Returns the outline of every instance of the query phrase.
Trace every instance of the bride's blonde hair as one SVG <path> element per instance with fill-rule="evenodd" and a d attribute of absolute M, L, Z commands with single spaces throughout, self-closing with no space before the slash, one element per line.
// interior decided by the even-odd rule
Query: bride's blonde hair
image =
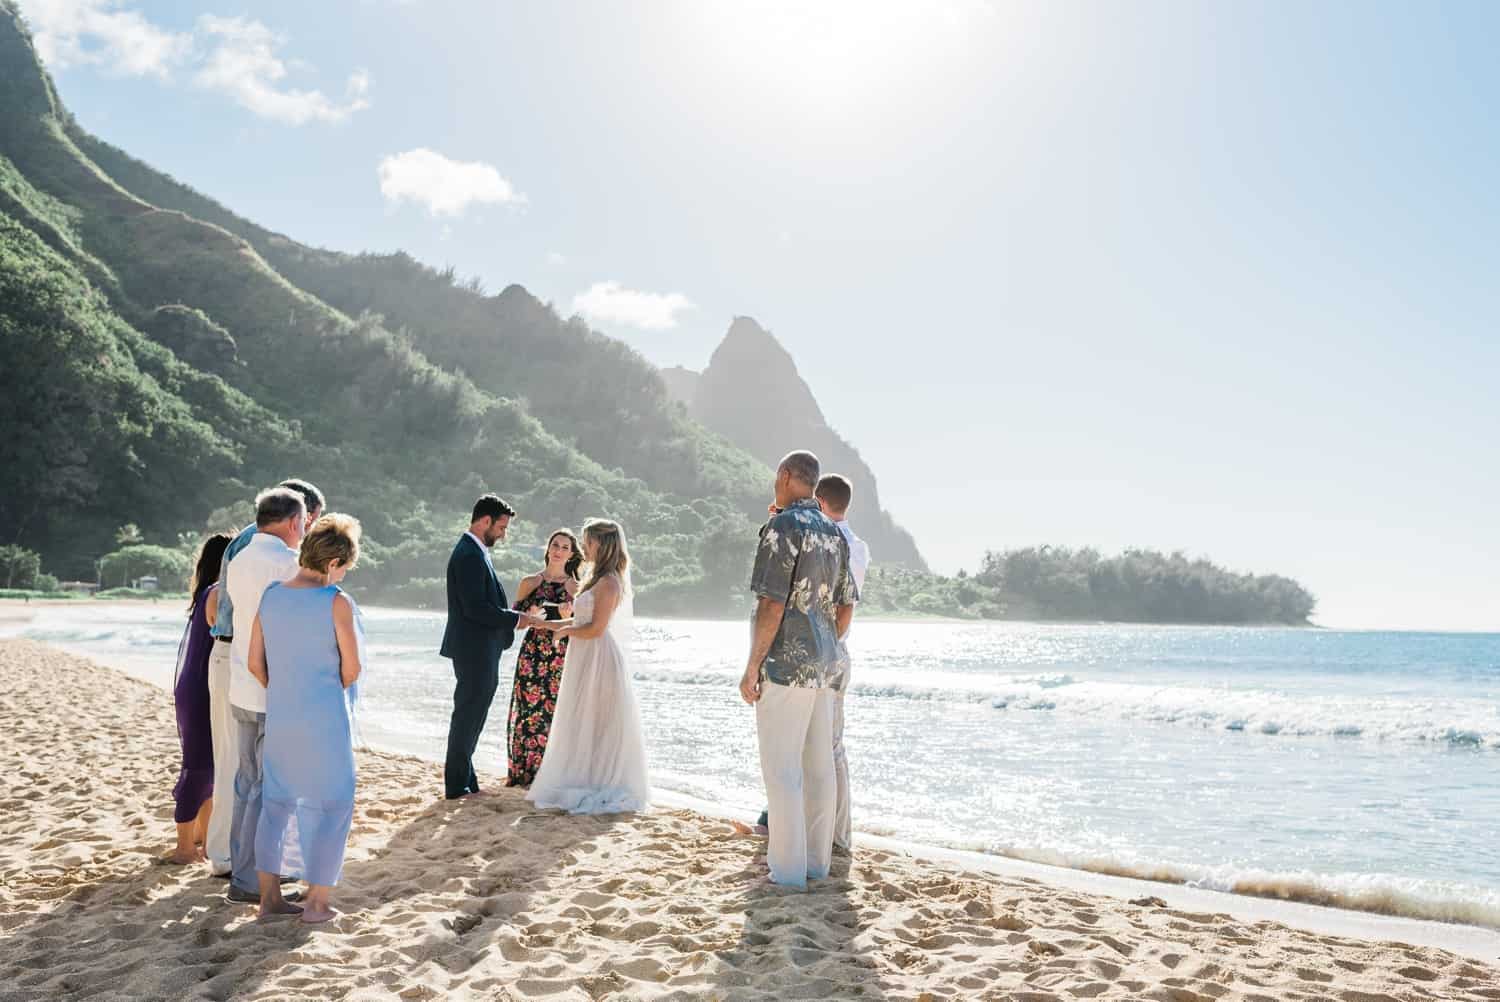
<path fill-rule="evenodd" d="M 589 565 L 586 580 L 579 593 L 592 589 L 604 577 L 612 573 L 619 575 L 622 587 L 628 591 L 630 587 L 629 565 L 630 561 L 624 531 L 618 523 L 607 519 L 593 518 L 585 522 L 582 531 L 584 537 L 593 540 L 596 548 L 594 561 Z"/>

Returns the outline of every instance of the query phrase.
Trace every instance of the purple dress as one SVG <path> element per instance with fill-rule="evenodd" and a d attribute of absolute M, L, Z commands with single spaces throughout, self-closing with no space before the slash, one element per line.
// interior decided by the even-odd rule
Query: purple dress
<path fill-rule="evenodd" d="M 190 823 L 213 794 L 214 762 L 208 691 L 208 662 L 213 643 L 206 617 L 206 604 L 216 596 L 216 588 L 204 589 L 197 600 L 180 646 L 174 689 L 174 698 L 182 755 L 182 764 L 173 793 L 176 804 L 173 819 L 178 823 Z"/>

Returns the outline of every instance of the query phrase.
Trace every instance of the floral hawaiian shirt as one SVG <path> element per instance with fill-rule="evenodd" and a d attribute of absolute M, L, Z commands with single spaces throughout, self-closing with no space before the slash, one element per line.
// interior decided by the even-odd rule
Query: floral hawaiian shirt
<path fill-rule="evenodd" d="M 786 604 L 782 621 L 762 668 L 762 679 L 783 686 L 841 689 L 848 661 L 837 635 L 835 608 L 854 604 L 858 596 L 849 567 L 849 545 L 840 530 L 821 511 L 815 498 L 796 501 L 771 519 L 762 530 L 751 579 L 751 590 L 757 595 Z"/>

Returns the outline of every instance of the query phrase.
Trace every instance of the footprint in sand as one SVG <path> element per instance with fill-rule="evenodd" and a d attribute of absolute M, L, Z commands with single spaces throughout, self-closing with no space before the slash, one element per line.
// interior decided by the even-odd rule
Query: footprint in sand
<path fill-rule="evenodd" d="M 1307 968 L 1297 968 L 1295 971 L 1296 976 L 1303 981 L 1326 984 L 1332 982 L 1334 979 L 1333 975 L 1315 969 Z"/>
<path fill-rule="evenodd" d="M 1430 982 L 1436 980 L 1439 976 L 1436 972 L 1420 966 L 1413 965 L 1399 969 L 1396 973 L 1401 976 L 1409 979 L 1426 982 Z"/>
<path fill-rule="evenodd" d="M 1061 948 L 1051 943 L 1041 940 L 1031 940 L 1027 947 L 1027 952 L 1036 957 L 1052 957 L 1061 956 L 1063 952 Z"/>

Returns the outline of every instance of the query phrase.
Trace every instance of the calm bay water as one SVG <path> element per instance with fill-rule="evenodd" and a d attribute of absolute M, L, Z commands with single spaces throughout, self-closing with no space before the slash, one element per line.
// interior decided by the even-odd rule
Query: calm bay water
<path fill-rule="evenodd" d="M 847 728 L 856 829 L 917 841 L 1108 872 L 1190 882 L 1202 886 L 1500 927 L 1500 635 L 1473 635 L 1097 625 L 874 623 L 856 623 Z M 735 690 L 749 631 L 742 623 L 640 620 L 633 667 L 643 712 L 654 786 L 752 810 L 762 803 L 752 715 Z M 371 661 L 363 686 L 359 729 L 371 746 L 440 759 L 451 705 L 452 670 L 437 654 L 442 615 L 366 609 Z M 177 608 L 94 605 L 44 609 L 24 632 L 166 685 L 182 623 Z M 507 659 L 481 752 L 481 770 L 502 774 L 511 660 Z"/>

